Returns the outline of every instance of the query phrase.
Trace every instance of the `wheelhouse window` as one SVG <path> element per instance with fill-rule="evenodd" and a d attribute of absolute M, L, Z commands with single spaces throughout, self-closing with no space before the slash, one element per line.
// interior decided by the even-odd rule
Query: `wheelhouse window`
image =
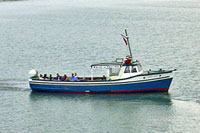
<path fill-rule="evenodd" d="M 137 66 L 138 68 L 139 73 L 141 70 L 142 72 L 142 66 L 140 65 Z"/>
<path fill-rule="evenodd" d="M 137 66 L 132 66 L 132 68 L 131 72 L 133 73 L 137 72 L 136 67 Z"/>
<path fill-rule="evenodd" d="M 126 66 L 124 73 L 130 73 L 130 67 L 128 66 Z"/>
<path fill-rule="evenodd" d="M 109 69 L 110 73 L 110 76 L 118 76 L 119 74 L 120 68 L 111 68 Z"/>

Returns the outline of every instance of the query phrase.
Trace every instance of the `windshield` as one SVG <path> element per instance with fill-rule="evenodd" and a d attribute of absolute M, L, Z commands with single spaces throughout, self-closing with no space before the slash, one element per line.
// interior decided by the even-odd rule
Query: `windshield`
<path fill-rule="evenodd" d="M 119 74 L 120 68 L 111 68 L 109 69 L 110 75 L 111 76 L 118 76 Z"/>

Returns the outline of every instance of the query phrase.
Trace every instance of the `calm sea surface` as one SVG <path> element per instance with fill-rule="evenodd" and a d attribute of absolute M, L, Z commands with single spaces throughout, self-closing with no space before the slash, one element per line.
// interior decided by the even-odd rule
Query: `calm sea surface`
<path fill-rule="evenodd" d="M 0 2 L 0 133 L 42 133 L 47 132 L 51 133 L 58 132 L 75 133 L 84 132 L 99 133 L 104 132 L 108 133 L 153 132 L 159 132 L 196 133 L 200 132 L 200 0 L 87 0 L 26 0 L 28 1 Z M 128 51 L 120 35 L 126 27 L 130 36 L 131 47 L 135 59 L 139 60 L 145 69 L 156 69 L 160 68 L 175 69 L 179 70 L 174 73 L 174 79 L 170 88 L 169 93 L 154 93 L 83 95 L 39 93 L 32 93 L 28 85 L 28 73 L 30 69 L 36 69 L 43 73 L 50 73 L 54 75 L 58 72 L 62 74 L 66 73 L 68 75 L 75 72 L 79 75 L 90 76 L 90 65 L 94 63 L 111 61 L 118 57 L 126 56 Z"/>

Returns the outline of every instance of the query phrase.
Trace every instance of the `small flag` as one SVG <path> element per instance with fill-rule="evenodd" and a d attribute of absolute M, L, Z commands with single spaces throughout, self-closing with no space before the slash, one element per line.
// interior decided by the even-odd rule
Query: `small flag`
<path fill-rule="evenodd" d="M 128 44 L 126 38 L 124 36 L 123 39 L 126 45 Z"/>

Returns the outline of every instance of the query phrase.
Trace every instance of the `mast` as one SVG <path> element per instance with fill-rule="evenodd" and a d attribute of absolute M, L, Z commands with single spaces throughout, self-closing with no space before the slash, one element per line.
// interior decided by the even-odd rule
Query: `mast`
<path fill-rule="evenodd" d="M 128 34 L 126 29 L 125 28 L 125 33 L 127 40 L 128 45 L 131 58 L 132 58 L 132 54 L 130 45 L 129 40 Z"/>
<path fill-rule="evenodd" d="M 128 34 L 126 28 L 125 31 L 125 37 L 122 33 L 122 37 L 126 38 L 128 47 L 129 49 L 131 59 L 133 57 L 132 54 L 130 45 L 129 40 Z"/>

